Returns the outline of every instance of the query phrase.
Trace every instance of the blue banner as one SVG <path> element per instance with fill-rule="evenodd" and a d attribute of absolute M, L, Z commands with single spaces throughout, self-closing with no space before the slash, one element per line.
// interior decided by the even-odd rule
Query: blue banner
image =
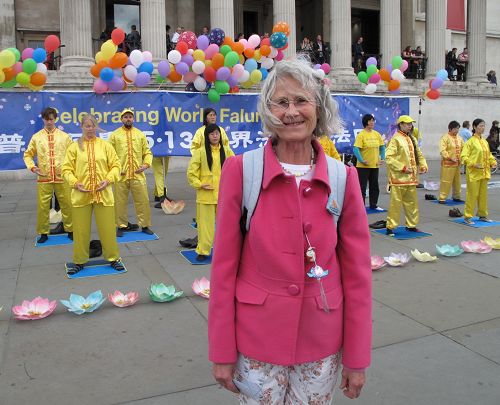
<path fill-rule="evenodd" d="M 262 146 L 266 140 L 261 128 L 260 118 L 256 108 L 258 98 L 258 94 L 239 94 L 223 96 L 218 104 L 210 103 L 206 95 L 198 93 L 176 92 L 153 92 L 144 91 L 133 93 L 120 93 L 99 95 L 89 92 L 38 92 L 34 93 L 16 92 L 0 92 L 0 170 L 11 170 L 25 168 L 22 156 L 33 134 L 43 128 L 41 113 L 43 109 L 50 106 L 58 110 L 56 126 L 69 134 L 74 140 L 81 136 L 79 124 L 81 115 L 88 112 L 95 115 L 102 131 L 99 136 L 106 140 L 112 131 L 121 125 L 120 112 L 125 108 L 133 108 L 135 112 L 135 126 L 146 134 L 149 144 L 155 156 L 190 156 L 189 147 L 195 131 L 202 126 L 204 107 L 212 107 L 218 112 L 217 122 L 227 132 L 232 148 L 236 154 Z M 362 129 L 361 119 L 364 114 L 371 113 L 376 117 L 376 129 L 387 138 L 393 133 L 395 121 L 400 114 L 409 114 L 409 99 L 404 97 L 399 98 L 345 95 L 335 95 L 344 124 L 344 133 L 332 135 L 339 153 L 352 153 L 352 146 L 356 136 Z"/>

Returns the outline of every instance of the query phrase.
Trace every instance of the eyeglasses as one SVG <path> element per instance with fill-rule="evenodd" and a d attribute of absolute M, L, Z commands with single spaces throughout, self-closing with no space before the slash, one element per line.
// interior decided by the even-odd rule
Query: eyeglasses
<path fill-rule="evenodd" d="M 294 99 L 290 100 L 286 98 L 282 98 L 275 100 L 270 100 L 269 105 L 271 109 L 286 111 L 290 107 L 291 103 L 297 109 L 303 109 L 315 103 L 314 101 L 302 96 L 299 96 Z"/>

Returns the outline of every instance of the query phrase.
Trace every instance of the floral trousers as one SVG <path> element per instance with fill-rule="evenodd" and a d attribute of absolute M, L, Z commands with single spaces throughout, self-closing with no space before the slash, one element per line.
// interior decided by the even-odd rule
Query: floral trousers
<path fill-rule="evenodd" d="M 239 393 L 240 404 L 255 405 L 276 405 L 280 404 L 293 405 L 328 405 L 332 403 L 332 398 L 338 375 L 341 354 L 337 353 L 317 361 L 289 366 L 283 366 L 267 363 L 252 359 L 240 354 L 238 359 L 235 380 L 241 382 L 247 381 L 252 387 L 255 393 L 252 397 Z"/>

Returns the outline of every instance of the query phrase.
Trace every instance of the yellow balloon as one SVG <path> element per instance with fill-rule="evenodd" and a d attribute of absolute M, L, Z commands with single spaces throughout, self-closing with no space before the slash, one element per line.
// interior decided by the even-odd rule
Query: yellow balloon
<path fill-rule="evenodd" d="M 242 83 L 241 82 L 241 86 L 246 89 L 251 88 L 254 83 L 250 80 L 247 81 Z"/>
<path fill-rule="evenodd" d="M 0 69 L 0 83 L 3 83 L 5 80 L 5 72 L 4 74 L 3 70 Z"/>
<path fill-rule="evenodd" d="M 27 86 L 30 90 L 35 91 L 39 91 L 44 87 L 42 86 L 36 86 L 30 83 L 28 83 Z"/>
<path fill-rule="evenodd" d="M 116 52 L 117 51 L 117 47 L 112 40 L 108 40 L 102 44 L 101 47 L 101 52 L 105 59 L 105 60 L 109 60 Z"/>
<path fill-rule="evenodd" d="M 15 57 L 14 53 L 7 49 L 0 52 L 0 69 L 6 67 L 11 67 L 15 62 Z"/>
<path fill-rule="evenodd" d="M 257 61 L 259 61 L 261 58 L 260 50 L 258 49 L 256 50 L 255 50 L 253 58 Z"/>
<path fill-rule="evenodd" d="M 212 66 L 212 61 L 210 60 L 205 60 L 202 62 L 204 62 L 206 67 L 208 67 Z"/>
<path fill-rule="evenodd" d="M 192 55 L 194 59 L 195 60 L 204 61 L 205 59 L 205 54 L 203 50 L 197 49 L 193 52 L 193 54 Z"/>
<path fill-rule="evenodd" d="M 262 77 L 262 73 L 260 70 L 256 69 L 254 69 L 250 74 L 250 81 L 255 84 L 261 81 Z"/>
<path fill-rule="evenodd" d="M 99 63 L 101 61 L 107 61 L 107 60 L 104 56 L 101 51 L 100 51 L 96 53 L 95 58 L 96 63 Z"/>
<path fill-rule="evenodd" d="M 239 62 L 240 64 L 244 64 L 245 62 L 245 58 L 244 56 L 240 54 L 239 57 Z"/>

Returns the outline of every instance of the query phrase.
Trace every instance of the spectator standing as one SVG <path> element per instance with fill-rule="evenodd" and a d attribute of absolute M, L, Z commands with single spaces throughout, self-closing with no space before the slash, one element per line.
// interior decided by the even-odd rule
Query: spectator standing
<path fill-rule="evenodd" d="M 325 62 L 325 47 L 324 43 L 320 34 L 318 34 L 316 38 L 316 40 L 313 44 L 313 49 L 315 61 L 315 63 L 320 64 L 326 63 Z"/>
<path fill-rule="evenodd" d="M 208 36 L 209 34 L 209 27 L 207 26 L 203 26 L 201 31 L 200 35 L 204 35 Z"/>
<path fill-rule="evenodd" d="M 466 81 L 466 69 L 468 62 L 469 57 L 468 52 L 468 48 L 464 48 L 462 52 L 458 55 L 458 60 L 456 64 L 457 70 L 457 80 L 464 81 Z"/>
<path fill-rule="evenodd" d="M 457 69 L 457 64 L 458 60 L 457 55 L 457 48 L 454 48 L 446 54 L 446 71 L 447 69 L 449 79 L 452 81 L 456 80 L 456 76 L 454 74 Z"/>
<path fill-rule="evenodd" d="M 128 51 L 127 53 L 130 54 L 130 52 L 137 49 L 140 50 L 141 48 L 141 38 L 140 33 L 136 30 L 136 25 L 132 25 L 131 28 L 131 32 L 127 35 L 126 40 Z"/>
<path fill-rule="evenodd" d="M 313 58 L 313 49 L 312 44 L 308 37 L 304 37 L 304 38 L 300 46 L 300 52 L 308 56 L 308 57 L 312 62 Z"/>
<path fill-rule="evenodd" d="M 182 27 L 177 27 L 177 28 L 172 37 L 172 41 L 174 49 L 179 39 L 179 38 L 183 31 L 182 32 Z"/>
<path fill-rule="evenodd" d="M 459 134 L 466 143 L 471 137 L 472 135 L 472 133 L 470 129 L 470 122 L 468 121 L 463 121 L 462 126 L 463 127 L 459 130 Z"/>
<path fill-rule="evenodd" d="M 492 122 L 492 126 L 489 132 L 489 135 L 486 140 L 488 143 L 490 150 L 490 152 L 497 152 L 497 150 L 499 146 L 499 121 L 494 121 Z"/>
<path fill-rule="evenodd" d="M 363 69 L 363 65 L 362 67 L 364 55 L 363 45 L 363 37 L 359 37 L 357 41 L 353 44 L 352 48 L 353 62 L 353 66 L 355 70 L 356 73 Z"/>
<path fill-rule="evenodd" d="M 172 41 L 170 35 L 170 29 L 171 29 L 170 25 L 166 25 L 166 38 L 167 54 L 167 56 L 169 52 L 174 49 Z"/>

